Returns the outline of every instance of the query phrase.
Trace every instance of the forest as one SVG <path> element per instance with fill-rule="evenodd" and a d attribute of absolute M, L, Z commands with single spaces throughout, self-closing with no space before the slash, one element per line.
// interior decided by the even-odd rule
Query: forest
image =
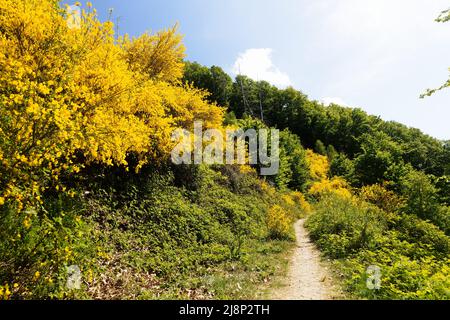
<path fill-rule="evenodd" d="M 311 239 L 330 262 L 347 298 L 368 299 L 450 299 L 450 141 L 441 141 L 397 122 L 383 120 L 360 109 L 332 104 L 328 106 L 291 87 L 280 89 L 264 81 L 255 81 L 243 75 L 232 78 L 219 66 L 206 66 L 187 60 L 182 39 L 176 26 L 137 37 L 117 36 L 112 21 L 101 22 L 90 2 L 82 7 L 81 20 L 75 26 L 70 22 L 72 11 L 55 0 L 0 0 L 0 299 L 260 299 L 286 271 L 286 260 L 294 245 L 293 222 L 304 217 Z M 176 165 L 170 161 L 170 153 L 176 143 L 170 136 L 174 129 L 191 127 L 200 119 L 205 129 L 241 128 L 246 129 L 275 128 L 280 130 L 280 170 L 275 176 L 259 176 L 259 165 L 220 164 Z M 367 287 L 367 268 L 370 264 L 381 267 L 381 287 L 375 291 Z M 70 266 L 76 266 L 82 275 L 80 287 L 74 289 L 66 284 Z M 445 11 L 438 20 L 445 23 L 450 15 Z M 424 95 L 439 94 L 436 90 L 427 90 Z M 447 90 L 448 82 L 439 89 Z"/>

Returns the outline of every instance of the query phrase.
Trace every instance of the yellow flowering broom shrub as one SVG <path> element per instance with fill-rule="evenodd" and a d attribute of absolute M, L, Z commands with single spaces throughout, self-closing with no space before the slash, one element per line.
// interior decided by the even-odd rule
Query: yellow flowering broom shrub
<path fill-rule="evenodd" d="M 292 193 L 291 191 L 291 196 L 296 204 L 299 206 L 301 211 L 302 215 L 308 215 L 312 213 L 312 208 L 308 201 L 305 198 L 304 194 L 298 191 L 293 191 Z"/>
<path fill-rule="evenodd" d="M 364 201 L 374 204 L 381 209 L 387 212 L 395 212 L 404 206 L 404 200 L 394 192 L 387 189 L 381 185 L 376 184 L 362 187 L 359 192 L 359 198 Z"/>
<path fill-rule="evenodd" d="M 0 218 L 2 266 L 0 274 L 1 298 L 8 298 L 15 282 L 3 283 L 3 279 L 18 278 L 20 295 L 29 297 L 30 292 L 37 296 L 49 296 L 60 283 L 58 279 L 62 275 L 61 266 L 77 260 L 75 247 L 83 244 L 83 231 L 73 208 L 69 210 L 66 196 L 76 196 L 65 182 L 89 165 L 133 167 L 137 171 L 146 163 L 158 164 L 166 161 L 175 142 L 170 140 L 174 128 L 192 126 L 194 120 L 203 121 L 204 128 L 220 127 L 223 120 L 223 109 L 206 101 L 206 93 L 182 83 L 184 49 L 180 34 L 173 28 L 131 39 L 127 37 L 115 39 L 113 23 L 99 21 L 94 10 L 88 5 L 88 11 L 82 10 L 79 25 L 75 23 L 68 8 L 62 8 L 56 0 L 0 0 Z M 42 200 L 49 194 L 56 198 L 54 205 Z M 22 268 L 24 259 L 28 261 L 26 270 Z M 34 284 L 27 287 L 23 283 Z"/>
<path fill-rule="evenodd" d="M 34 202 L 50 180 L 54 185 L 62 173 L 78 172 L 84 163 L 95 162 L 111 165 L 127 165 L 127 157 L 131 152 L 137 155 L 141 165 L 149 161 L 160 162 L 167 158 L 173 145 L 169 135 L 175 127 L 188 127 L 196 120 L 204 120 L 204 128 L 221 126 L 224 110 L 205 101 L 206 93 L 188 86 L 178 85 L 183 69 L 184 48 L 175 28 L 161 31 L 153 35 L 147 34 L 132 40 L 126 38 L 115 41 L 112 22 L 101 23 L 96 17 L 95 11 L 83 12 L 79 28 L 70 28 L 66 20 L 68 12 L 50 0 L 0 0 L 0 161 L 2 165 L 0 189 L 1 204 L 8 199 L 16 199 L 20 210 L 25 202 Z M 84 162 L 75 161 L 78 155 L 83 155 Z"/>
<path fill-rule="evenodd" d="M 269 209 L 267 217 L 267 225 L 269 230 L 269 234 L 272 238 L 281 239 L 287 239 L 291 237 L 290 232 L 291 228 L 292 220 L 289 215 L 281 206 L 277 205 L 272 205 Z"/>
<path fill-rule="evenodd" d="M 306 151 L 306 159 L 309 166 L 310 173 L 310 177 L 312 180 L 319 181 L 327 178 L 329 170 L 329 162 L 327 157 L 316 153 L 309 149 L 307 150 Z"/>
<path fill-rule="evenodd" d="M 310 172 L 310 176 L 313 181 L 309 188 L 308 192 L 313 196 L 318 197 L 323 194 L 329 193 L 333 193 L 345 198 L 351 198 L 352 196 L 348 183 L 344 179 L 340 177 L 334 177 L 330 179 L 328 176 L 330 168 L 328 158 L 313 152 L 312 150 L 307 150 L 307 160 L 309 164 Z"/>
<path fill-rule="evenodd" d="M 281 202 L 282 206 L 289 214 L 292 220 L 298 219 L 304 217 L 312 212 L 312 207 L 307 201 L 302 193 L 298 191 L 290 191 L 290 192 L 282 194 L 280 198 L 281 198 Z"/>
<path fill-rule="evenodd" d="M 338 195 L 344 198 L 351 198 L 352 194 L 350 190 L 347 182 L 343 179 L 339 177 L 334 177 L 331 179 L 325 179 L 321 181 L 313 183 L 309 189 L 309 193 L 314 196 L 319 196 L 326 193 L 333 193 Z"/>
<path fill-rule="evenodd" d="M 168 82 L 175 82 L 180 80 L 183 76 L 184 64 L 182 60 L 185 56 L 185 49 L 181 41 L 183 37 L 177 31 L 177 26 L 173 26 L 175 27 L 160 31 L 155 34 L 146 33 L 138 37 L 131 40 L 128 36 L 125 36 L 123 43 L 125 51 L 125 57 L 127 61 L 132 67 L 132 69 L 139 73 L 148 75 L 150 78 Z"/>

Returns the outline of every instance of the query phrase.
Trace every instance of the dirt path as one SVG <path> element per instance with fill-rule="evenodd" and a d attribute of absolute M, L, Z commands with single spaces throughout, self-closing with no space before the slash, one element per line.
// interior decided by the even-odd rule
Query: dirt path
<path fill-rule="evenodd" d="M 336 299 L 339 297 L 338 290 L 333 286 L 330 271 L 321 263 L 320 253 L 313 243 L 309 239 L 308 233 L 304 227 L 305 218 L 296 222 L 294 226 L 297 240 L 297 245 L 290 262 L 288 279 L 286 285 L 280 288 L 272 295 L 272 299 L 295 300 L 325 300 Z"/>

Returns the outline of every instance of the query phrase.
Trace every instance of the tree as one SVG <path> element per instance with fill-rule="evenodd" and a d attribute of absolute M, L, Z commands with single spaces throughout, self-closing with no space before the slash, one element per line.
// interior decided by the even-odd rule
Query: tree
<path fill-rule="evenodd" d="M 393 121 L 384 121 L 378 117 L 370 115 L 360 109 L 356 109 L 334 105 L 326 107 L 317 101 L 309 100 L 307 96 L 300 91 L 291 87 L 281 90 L 264 81 L 255 81 L 245 76 L 238 75 L 232 84 L 231 93 L 227 99 L 228 111 L 233 112 L 238 119 L 246 115 L 262 120 L 268 126 L 276 127 L 281 130 L 286 129 L 298 136 L 305 148 L 314 149 L 329 156 L 331 162 L 334 152 L 320 147 L 315 148 L 318 140 L 325 146 L 333 146 L 337 153 L 343 153 L 354 166 L 357 174 L 345 174 L 351 183 L 357 185 L 392 179 L 396 181 L 410 169 L 406 164 L 411 164 L 413 168 L 436 176 L 440 176 L 449 171 L 449 149 L 440 141 L 423 133 L 417 129 L 408 127 Z M 192 69 L 188 74 L 210 74 L 209 68 L 193 64 Z M 371 165 L 370 169 L 364 169 L 364 161 Z M 339 171 L 337 162 L 334 167 L 342 174 L 347 170 Z M 372 136 L 379 137 L 379 141 L 369 138 Z M 199 79 L 198 86 L 205 88 Z"/>
<path fill-rule="evenodd" d="M 314 151 L 317 153 L 321 155 L 327 155 L 327 151 L 325 146 L 323 142 L 321 140 L 317 140 L 314 147 Z"/>
<path fill-rule="evenodd" d="M 355 180 L 355 169 L 353 161 L 348 158 L 344 153 L 340 153 L 338 154 L 332 158 L 330 165 L 330 172 L 331 176 L 340 176 L 342 177 L 351 184 L 353 185 L 356 181 Z"/>
<path fill-rule="evenodd" d="M 450 176 L 442 176 L 438 178 L 437 178 L 435 182 L 434 183 L 438 190 L 439 197 L 439 201 L 445 205 L 450 206 Z"/>
<path fill-rule="evenodd" d="M 387 179 L 388 170 L 392 165 L 401 162 L 401 147 L 385 134 L 381 132 L 377 132 L 373 134 L 364 134 L 361 138 L 361 147 L 363 151 L 355 159 L 355 169 L 359 182 L 364 185 L 367 184 L 371 184 L 380 183 Z"/>
<path fill-rule="evenodd" d="M 326 154 L 330 162 L 331 161 L 332 161 L 338 154 L 336 150 L 333 145 L 331 145 L 331 144 L 327 146 L 326 150 Z"/>
<path fill-rule="evenodd" d="M 444 142 L 444 150 L 441 156 L 440 162 L 444 170 L 444 174 L 446 175 L 450 175 L 450 140 L 448 140 Z"/>
<path fill-rule="evenodd" d="M 210 94 L 207 98 L 209 102 L 214 102 L 221 106 L 228 106 L 232 88 L 232 80 L 229 75 L 224 72 L 220 67 L 214 66 L 210 68 L 201 65 L 196 62 L 190 62 L 185 62 L 185 67 L 183 79 L 184 82 L 192 83 L 195 87 L 207 90 Z"/>
<path fill-rule="evenodd" d="M 287 129 L 280 132 L 280 148 L 286 156 L 288 161 L 287 165 L 288 165 L 291 173 L 290 180 L 287 185 L 292 189 L 299 190 L 303 190 L 308 179 L 309 175 L 309 167 L 306 158 L 306 152 L 302 146 L 300 140 L 298 136 L 292 133 Z"/>
<path fill-rule="evenodd" d="M 418 171 L 412 171 L 401 180 L 402 192 L 407 201 L 406 202 L 406 209 L 409 214 L 414 214 L 423 219 L 430 220 L 448 234 L 449 231 L 450 223 L 450 217 L 448 207 L 440 206 L 438 200 L 438 191 L 432 183 L 430 178 L 422 172 Z"/>

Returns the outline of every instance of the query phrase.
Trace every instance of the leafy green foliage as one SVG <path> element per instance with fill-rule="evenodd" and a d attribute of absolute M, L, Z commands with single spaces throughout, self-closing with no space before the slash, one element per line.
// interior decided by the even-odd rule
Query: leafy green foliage
<path fill-rule="evenodd" d="M 232 86 L 232 80 L 220 67 L 214 66 L 209 68 L 201 65 L 196 62 L 186 62 L 183 81 L 191 83 L 198 88 L 204 89 L 210 93 L 208 100 L 211 102 L 215 102 L 219 105 L 223 106 L 227 106 L 230 93 Z"/>
<path fill-rule="evenodd" d="M 321 140 L 317 140 L 314 147 L 314 151 L 319 154 L 322 155 L 327 155 L 327 151 L 325 146 Z"/>
<path fill-rule="evenodd" d="M 398 178 L 393 171 L 405 164 L 410 164 L 414 169 L 424 171 L 429 174 L 440 176 L 449 171 L 448 143 L 444 144 L 414 128 L 410 128 L 397 122 L 389 121 L 383 121 L 377 117 L 369 115 L 360 109 L 339 106 L 334 104 L 326 107 L 318 102 L 309 100 L 305 94 L 292 88 L 279 89 L 263 81 L 256 81 L 244 76 L 237 76 L 231 87 L 226 87 L 228 100 L 222 103 L 239 118 L 248 115 L 264 121 L 267 125 L 276 127 L 282 130 L 287 128 L 292 133 L 297 135 L 305 148 L 315 148 L 317 143 L 321 144 L 320 153 L 331 155 L 326 149 L 331 146 L 339 153 L 343 153 L 351 160 L 359 158 L 359 174 L 361 181 L 351 181 L 357 184 L 372 183 L 393 178 Z M 212 95 L 220 93 L 222 89 L 215 91 L 209 86 L 203 84 L 201 75 L 197 79 L 194 73 L 188 71 L 188 77 L 201 88 L 212 90 Z M 366 164 L 374 167 L 370 170 L 364 170 Z"/>
<path fill-rule="evenodd" d="M 242 277 L 258 264 L 262 274 L 273 275 L 276 263 L 262 265 L 257 258 L 266 259 L 258 250 L 267 246 L 267 241 L 273 234 L 267 222 L 269 208 L 278 207 L 286 215 L 271 215 L 277 219 L 286 217 L 288 222 L 286 226 L 290 230 L 290 221 L 301 212 L 300 205 L 291 201 L 287 203 L 275 189 L 266 186 L 254 172 L 241 172 L 240 166 L 221 166 L 211 167 L 202 166 L 144 167 L 141 172 L 132 174 L 122 169 L 97 166 L 88 167 L 78 179 L 71 178 L 72 185 L 85 196 L 72 198 L 56 194 L 46 194 L 41 210 L 46 210 L 47 214 L 31 219 L 16 214 L 14 208 L 3 206 L 0 224 L 2 235 L 0 242 L 0 254 L 3 258 L 0 283 L 7 283 L 11 298 L 134 298 L 155 297 L 161 294 L 170 297 L 181 298 L 189 291 L 194 291 L 196 295 L 208 297 L 227 297 L 240 295 L 228 286 L 218 289 L 216 281 L 222 281 L 217 273 L 214 283 L 195 282 L 194 279 L 202 279 L 211 271 L 231 263 L 240 268 Z M 75 263 L 80 267 L 83 277 L 82 290 L 71 290 L 66 287 L 67 276 L 65 267 Z M 271 240 L 274 246 L 288 247 L 284 235 L 281 240 Z M 253 286 L 267 278 L 253 278 Z M 34 215 L 40 216 L 39 212 L 29 212 Z"/>
<path fill-rule="evenodd" d="M 364 134 L 361 138 L 361 147 L 363 151 L 355 160 L 355 170 L 360 184 L 372 184 L 381 182 L 388 179 L 389 172 L 392 166 L 401 161 L 401 148 L 396 144 L 383 132 L 378 132 L 374 134 Z"/>
<path fill-rule="evenodd" d="M 69 298 L 212 298 L 258 297 L 254 288 L 280 272 L 280 260 L 292 244 L 292 221 L 311 213 L 307 223 L 313 239 L 326 255 L 335 260 L 350 293 L 366 298 L 449 299 L 450 275 L 450 199 L 450 141 L 443 142 L 395 122 L 386 122 L 361 110 L 334 105 L 325 106 L 293 88 L 279 89 L 264 81 L 255 81 L 239 74 L 234 81 L 218 66 L 205 67 L 195 62 L 183 62 L 184 48 L 175 28 L 131 39 L 114 40 L 112 24 L 99 22 L 94 14 L 84 12 L 85 25 L 81 31 L 69 30 L 63 12 L 55 1 L 44 1 L 45 6 L 31 6 L 25 1 L 2 0 L 2 45 L 9 53 L 1 56 L 4 67 L 3 110 L 0 160 L 4 164 L 0 180 L 0 299 Z M 170 166 L 166 160 L 171 148 L 168 130 L 204 118 L 210 127 L 238 126 L 244 129 L 280 128 L 280 169 L 277 175 L 261 179 L 251 166 Z M 378 290 L 368 290 L 366 269 L 370 264 L 382 267 L 382 287 Z M 67 288 L 67 266 L 78 265 L 83 275 L 81 290 Z M 444 11 L 437 21 L 449 21 L 449 11 Z M 229 108 L 225 118 L 218 105 Z M 24 106 L 24 101 L 31 98 L 38 102 Z M 37 120 L 48 132 L 36 129 Z M 306 198 L 316 202 L 313 211 Z M 74 59 L 88 54 L 92 59 Z M 40 152 L 31 154 L 33 147 Z"/>
<path fill-rule="evenodd" d="M 356 184 L 355 167 L 354 162 L 347 157 L 344 153 L 340 153 L 333 158 L 330 163 L 330 174 L 333 176 L 339 176 L 345 178 L 345 180 L 352 184 Z"/>
<path fill-rule="evenodd" d="M 381 211 L 375 207 L 364 203 L 356 203 L 350 199 L 346 199 L 341 197 L 327 195 L 317 205 L 315 214 L 310 217 L 306 226 L 311 230 L 311 236 L 326 253 L 334 257 L 342 257 L 362 248 L 376 248 L 381 234 L 386 227 L 387 219 Z"/>
<path fill-rule="evenodd" d="M 423 219 L 430 220 L 448 234 L 450 234 L 450 216 L 448 213 L 448 206 L 447 208 L 440 205 L 438 199 L 438 191 L 432 183 L 429 177 L 421 172 L 413 171 L 405 176 L 401 183 L 403 193 L 407 200 L 405 211 L 409 213 L 414 214 Z"/>
<path fill-rule="evenodd" d="M 74 263 L 87 263 L 89 246 L 85 236 L 91 232 L 91 228 L 83 222 L 80 215 L 82 210 L 78 201 L 72 198 L 62 195 L 48 197 L 38 209 L 27 209 L 24 214 L 18 215 L 15 207 L 7 205 L 0 208 L 0 253 L 1 258 L 0 283 L 10 283 L 9 287 L 13 288 L 11 292 L 14 297 L 31 298 L 40 298 L 44 297 L 57 298 L 66 298 L 72 296 L 66 289 L 66 267 Z M 8 281 L 14 279 L 13 283 Z"/>

